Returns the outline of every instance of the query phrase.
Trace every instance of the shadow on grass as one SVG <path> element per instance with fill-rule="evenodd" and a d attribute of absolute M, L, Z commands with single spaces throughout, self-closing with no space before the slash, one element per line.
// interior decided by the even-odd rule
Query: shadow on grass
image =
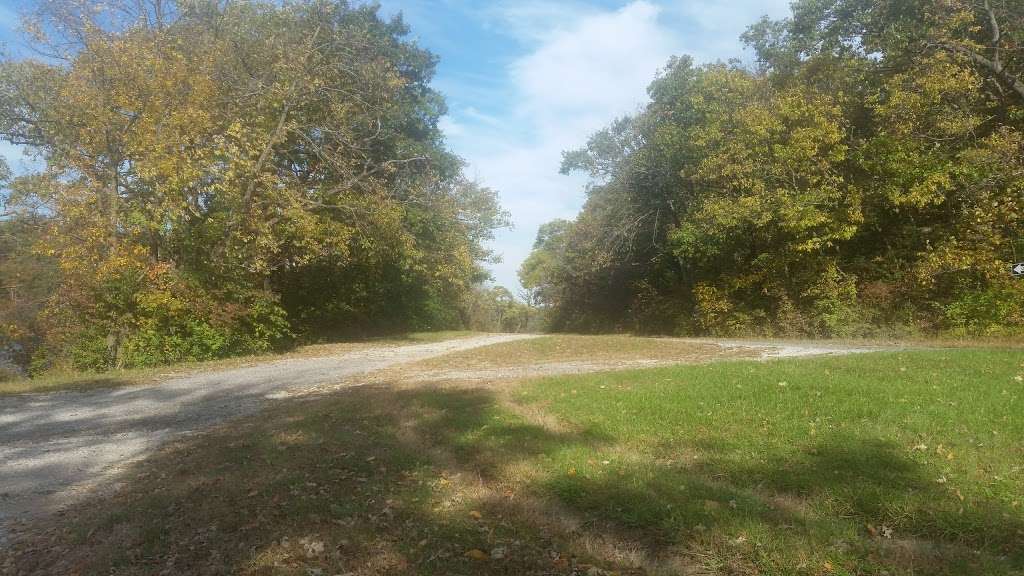
<path fill-rule="evenodd" d="M 559 476 L 547 479 L 544 487 L 577 511 L 601 520 L 644 545 L 653 557 L 700 558 L 701 565 L 676 564 L 682 572 L 715 566 L 713 574 L 794 573 L 980 574 L 1020 574 L 1024 567 L 1024 519 L 1018 510 L 986 500 L 968 502 L 889 442 L 838 435 L 789 454 L 766 454 L 755 464 L 733 462 L 728 455 L 699 461 L 614 465 L 589 475 Z"/>
<path fill-rule="evenodd" d="M 774 573 L 1009 574 L 1022 568 L 1020 519 L 983 504 L 964 511 L 919 466 L 882 441 L 838 437 L 783 456 L 767 455 L 756 465 L 721 460 L 646 461 L 640 456 L 575 469 L 571 463 L 614 447 L 614 439 L 585 429 L 550 429 L 504 409 L 490 390 L 364 386 L 327 400 L 293 402 L 173 445 L 128 471 L 126 486 L 111 499 L 96 497 L 69 510 L 50 537 L 26 539 L 13 548 L 12 565 L 28 574 L 407 574 L 559 574 L 601 572 L 731 574 Z M 868 523 L 897 531 L 894 539 L 867 534 Z"/>

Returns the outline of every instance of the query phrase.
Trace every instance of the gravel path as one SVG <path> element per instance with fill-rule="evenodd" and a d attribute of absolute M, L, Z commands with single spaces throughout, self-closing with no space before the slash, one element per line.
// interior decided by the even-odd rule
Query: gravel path
<path fill-rule="evenodd" d="M 680 341 L 697 343 L 714 344 L 726 349 L 745 349 L 757 352 L 762 359 L 833 355 L 842 355 L 872 352 L 900 350 L 902 346 L 885 345 L 851 344 L 839 342 L 813 341 L 801 341 L 738 339 L 706 338 L 679 338 Z"/>
<path fill-rule="evenodd" d="M 607 360 L 581 360 L 537 363 L 526 365 L 509 365 L 469 367 L 455 365 L 438 370 L 424 370 L 419 367 L 399 368 L 402 378 L 411 382 L 420 382 L 454 380 L 467 381 L 490 381 L 635 369 L 682 364 L 704 363 L 734 359 L 766 359 L 853 354 L 903 349 L 895 346 L 806 341 L 775 341 L 708 338 L 676 338 L 672 340 L 716 347 L 718 352 L 710 354 L 683 356 L 676 358 L 662 358 Z"/>
<path fill-rule="evenodd" d="M 5 538 L 5 525 L 13 518 L 49 513 L 74 500 L 75 495 L 112 477 L 119 467 L 151 452 L 159 445 L 176 436 L 200 430 L 225 419 L 254 412 L 264 402 L 313 387 L 401 364 L 459 351 L 534 336 L 502 334 L 471 337 L 426 344 L 374 348 L 331 357 L 280 360 L 247 367 L 175 378 L 153 385 L 85 392 L 64 392 L 0 397 L 0 546 Z"/>
<path fill-rule="evenodd" d="M 152 452 L 159 445 L 179 435 L 195 432 L 226 419 L 255 412 L 264 402 L 292 395 L 343 387 L 347 378 L 449 353 L 536 336 L 503 334 L 478 336 L 418 345 L 378 347 L 334 356 L 280 360 L 245 367 L 179 377 L 152 385 L 96 391 L 0 396 L 0 546 L 5 540 L 6 527 L 12 519 L 51 513 L 72 502 L 88 489 L 114 481 L 119 468 Z M 591 361 L 580 361 L 471 370 L 458 366 L 420 376 L 429 379 L 500 379 L 642 367 L 673 363 L 665 360 L 636 360 L 613 364 Z M 680 339 L 691 342 L 716 345 L 725 350 L 748 349 L 761 358 L 846 354 L 891 349 L 886 347 L 807 342 L 707 339 Z"/>

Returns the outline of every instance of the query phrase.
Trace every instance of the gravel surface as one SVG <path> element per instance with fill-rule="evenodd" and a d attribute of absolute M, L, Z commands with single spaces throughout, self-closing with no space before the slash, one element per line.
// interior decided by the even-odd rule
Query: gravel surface
<path fill-rule="evenodd" d="M 466 366 L 449 366 L 442 369 L 425 369 L 418 365 L 398 367 L 403 379 L 410 382 L 442 381 L 446 380 L 477 381 L 504 380 L 547 376 L 581 374 L 595 372 L 649 368 L 672 365 L 701 363 L 728 360 L 751 359 L 763 360 L 798 357 L 851 354 L 902 349 L 894 346 L 887 346 L 805 341 L 799 342 L 705 338 L 679 338 L 675 340 L 708 346 L 717 352 L 686 355 L 681 352 L 677 358 L 664 357 L 640 359 L 602 360 L 583 360 L 552 362 L 540 362 L 526 365 Z"/>
<path fill-rule="evenodd" d="M 152 385 L 84 392 L 61 392 L 0 397 L 0 546 L 5 541 L 5 526 L 14 519 L 52 512 L 75 500 L 75 495 L 112 479 L 120 466 L 151 453 L 157 446 L 178 435 L 194 432 L 224 420 L 256 411 L 264 402 L 323 384 L 336 383 L 347 378 L 401 364 L 454 352 L 534 336 L 502 334 L 477 336 L 419 345 L 385 346 L 329 357 L 288 359 L 239 368 L 176 378 Z"/>
<path fill-rule="evenodd" d="M 226 419 L 256 412 L 263 403 L 295 394 L 330 390 L 348 385 L 351 377 L 441 355 L 536 336 L 503 334 L 478 336 L 418 345 L 386 346 L 321 358 L 296 358 L 170 379 L 154 385 L 93 391 L 0 396 L 0 546 L 4 541 L 10 522 L 59 510 L 90 489 L 112 483 L 120 467 L 152 452 L 159 445 L 179 435 L 195 432 Z M 460 365 L 423 374 L 421 379 L 499 379 L 655 366 L 673 363 L 665 360 L 637 360 L 613 363 L 580 361 L 468 370 Z M 682 339 L 691 342 L 718 345 L 724 350 L 750 350 L 761 358 L 846 354 L 891 349 L 886 347 L 826 343 L 707 339 Z"/>
<path fill-rule="evenodd" d="M 899 350 L 904 348 L 899 346 L 883 345 L 852 344 L 837 342 L 766 340 L 724 339 L 717 338 L 680 338 L 681 341 L 697 343 L 714 344 L 726 349 L 754 350 L 763 359 L 832 355 L 840 355 L 873 352 Z"/>

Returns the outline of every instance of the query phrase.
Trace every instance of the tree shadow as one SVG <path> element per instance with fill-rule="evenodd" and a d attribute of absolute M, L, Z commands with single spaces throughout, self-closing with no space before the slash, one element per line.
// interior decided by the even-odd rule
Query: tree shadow
<path fill-rule="evenodd" d="M 140 574 L 178 573 L 201 574 L 247 573 L 274 574 L 438 572 L 541 573 L 551 569 L 550 539 L 534 530 L 494 515 L 477 489 L 482 477 L 494 473 L 507 462 L 529 460 L 566 446 L 597 443 L 601 439 L 578 432 L 555 432 L 521 422 L 500 411 L 490 391 L 433 389 L 399 390 L 384 386 L 361 386 L 330 400 L 284 402 L 256 416 L 235 420 L 212 431 L 175 442 L 124 473 L 125 485 L 115 495 L 97 494 L 69 508 L 56 522 L 16 539 L 8 554 L 21 574 L 97 573 Z M 493 550 L 504 545 L 509 553 L 504 561 L 475 559 L 465 555 L 468 550 Z M 48 530 L 60 533 L 54 540 L 32 537 Z"/>
<path fill-rule="evenodd" d="M 10 548 L 11 567 L 28 574 L 409 574 L 440 574 L 699 573 L 764 573 L 768 559 L 783 573 L 821 573 L 821 562 L 829 560 L 891 573 L 1011 573 L 1024 567 L 1020 549 L 1024 524 L 994 504 L 980 503 L 962 512 L 944 487 L 895 447 L 879 440 L 837 436 L 782 455 L 767 454 L 755 464 L 729 458 L 727 450 L 712 460 L 663 461 L 627 450 L 614 462 L 589 461 L 594 455 L 616 449 L 615 439 L 591 430 L 541 425 L 505 408 L 492 390 L 433 387 L 409 389 L 381 385 L 352 388 L 330 398 L 294 400 L 175 443 L 126 471 L 123 488 L 112 495 L 98 494 L 71 507 L 54 523 L 40 526 Z M 895 530 L 894 539 L 868 533 L 868 524 Z"/>
<path fill-rule="evenodd" d="M 889 573 L 973 574 L 1019 573 L 1024 567 L 1024 516 L 999 502 L 978 498 L 966 504 L 956 491 L 890 442 L 837 434 L 801 449 L 781 454 L 763 454 L 759 462 L 731 458 L 728 451 L 721 451 L 718 458 L 668 463 L 629 463 L 591 474 L 548 478 L 546 488 L 575 510 L 624 530 L 632 539 L 642 542 L 655 557 L 681 553 L 702 556 L 707 564 L 724 567 L 721 572 L 754 573 L 758 566 L 736 561 L 737 557 L 758 558 L 764 553 L 755 548 L 769 544 L 793 547 L 793 566 L 808 562 L 797 558 L 822 549 L 820 565 L 848 562 L 852 566 L 874 566 Z M 714 444 L 701 446 L 703 452 L 715 453 Z M 776 553 L 775 562 L 788 554 Z"/>

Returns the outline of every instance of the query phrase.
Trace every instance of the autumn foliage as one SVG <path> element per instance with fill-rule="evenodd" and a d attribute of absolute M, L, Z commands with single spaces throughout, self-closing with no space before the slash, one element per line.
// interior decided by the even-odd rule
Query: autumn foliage
<path fill-rule="evenodd" d="M 104 2 L 48 0 L 24 21 L 38 56 L 9 59 L 0 64 L 0 136 L 37 154 L 42 169 L 13 179 L 7 199 L 8 219 L 34 218 L 38 226 L 30 251 L 49 261 L 58 278 L 52 293 L 43 295 L 32 329 L 37 338 L 19 340 L 39 369 L 68 362 L 79 368 L 136 366 L 264 351 L 302 339 L 459 326 L 461 297 L 484 276 L 480 263 L 492 257 L 481 245 L 506 219 L 492 192 L 462 178 L 461 161 L 446 149 L 436 122 L 445 111 L 443 98 L 429 86 L 436 58 L 405 39 L 407 29 L 400 19 L 381 20 L 375 7 L 314 0 L 287 3 L 190 1 Z"/>
<path fill-rule="evenodd" d="M 926 334 L 999 335 L 1024 331 L 1024 281 L 1011 277 L 1011 263 L 1024 257 L 1024 7 L 1013 1 L 802 0 L 793 4 L 793 17 L 781 21 L 761 20 L 743 36 L 757 57 L 753 67 L 736 62 L 695 66 L 689 57 L 674 58 L 649 87 L 651 102 L 641 113 L 620 119 L 593 136 L 585 148 L 565 153 L 563 171 L 583 171 L 592 177 L 586 204 L 574 222 L 555 222 L 542 229 L 534 251 L 521 270 L 521 279 L 548 305 L 554 329 L 595 331 L 613 329 L 667 333 L 850 336 Z"/>

